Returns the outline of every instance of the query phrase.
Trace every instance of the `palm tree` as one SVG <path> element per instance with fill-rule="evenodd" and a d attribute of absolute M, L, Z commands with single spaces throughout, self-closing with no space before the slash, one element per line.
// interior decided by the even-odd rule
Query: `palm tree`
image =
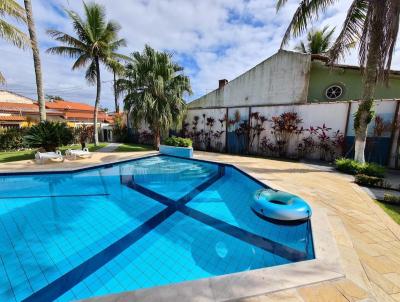
<path fill-rule="evenodd" d="M 361 162 L 365 162 L 364 154 L 368 125 L 373 117 L 373 109 L 375 90 L 378 81 L 388 80 L 391 63 L 399 27 L 400 4 L 398 0 L 353 0 L 348 10 L 342 29 L 330 51 L 331 63 L 337 62 L 338 58 L 345 55 L 348 51 L 349 46 L 359 43 L 359 59 L 361 68 L 363 72 L 363 86 L 362 100 L 354 119 L 355 135 L 355 160 Z M 303 0 L 294 14 L 293 18 L 286 31 L 281 44 L 281 48 L 287 43 L 291 36 L 298 36 L 306 30 L 309 22 L 318 17 L 318 15 L 332 5 L 338 1 L 331 0 Z M 277 5 L 278 11 L 288 1 L 286 0 L 278 0 Z"/>
<path fill-rule="evenodd" d="M 41 63 L 39 50 L 36 36 L 36 32 L 32 8 L 30 0 L 24 0 L 24 4 L 26 13 L 26 17 L 30 39 L 35 71 L 37 93 L 39 105 L 40 121 L 42 122 L 46 121 L 46 114 L 45 101 L 43 89 L 43 80 L 41 68 Z"/>
<path fill-rule="evenodd" d="M 335 28 L 328 31 L 329 26 L 325 26 L 322 30 L 312 30 L 308 32 L 307 37 L 307 41 L 305 44 L 302 40 L 299 45 L 294 48 L 302 53 L 315 54 L 323 54 L 327 53 L 331 45 L 332 36 L 335 30 Z"/>
<path fill-rule="evenodd" d="M 50 48 L 46 51 L 49 53 L 67 56 L 76 59 L 71 70 L 87 67 L 85 78 L 90 85 L 96 83 L 96 94 L 94 116 L 94 125 L 96 129 L 94 132 L 94 144 L 98 145 L 97 117 L 101 91 L 100 63 L 104 64 L 109 70 L 123 68 L 117 59 L 128 59 L 124 55 L 116 53 L 117 49 L 122 46 L 126 46 L 125 39 L 118 39 L 118 33 L 120 29 L 120 25 L 113 21 L 106 21 L 105 12 L 105 8 L 99 4 L 93 3 L 84 4 L 85 19 L 82 19 L 76 12 L 69 10 L 65 10 L 72 22 L 76 37 L 57 30 L 48 30 L 48 33 L 57 41 L 61 42 L 64 45 Z"/>
<path fill-rule="evenodd" d="M 9 17 L 14 19 L 19 22 L 26 22 L 25 13 L 24 9 L 14 0 L 0 0 L 0 38 L 5 40 L 10 43 L 20 48 L 24 48 L 28 45 L 29 41 L 26 35 L 20 30 L 16 27 L 7 22 L 2 18 Z M 0 84 L 5 83 L 5 78 L 0 71 Z"/>
<path fill-rule="evenodd" d="M 124 101 L 125 108 L 129 113 L 136 125 L 143 120 L 149 125 L 154 136 L 154 144 L 157 149 L 160 144 L 161 133 L 167 131 L 171 126 L 179 123 L 182 119 L 186 106 L 186 104 L 183 98 L 184 93 L 192 94 L 189 78 L 182 73 L 183 68 L 172 61 L 172 54 L 165 52 L 159 52 L 146 45 L 143 53 L 135 52 L 131 54 L 133 62 L 126 65 L 124 74 L 118 81 L 118 89 L 125 94 Z"/>

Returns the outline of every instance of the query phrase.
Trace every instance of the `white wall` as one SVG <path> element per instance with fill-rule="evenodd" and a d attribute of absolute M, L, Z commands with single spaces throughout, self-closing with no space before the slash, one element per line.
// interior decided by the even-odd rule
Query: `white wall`
<path fill-rule="evenodd" d="M 286 51 L 280 51 L 248 71 L 231 81 L 222 88 L 213 91 L 188 104 L 189 108 L 221 107 L 242 106 L 249 106 L 271 104 L 283 104 L 302 103 L 306 102 L 308 90 L 309 74 L 311 59 L 310 55 Z"/>
<path fill-rule="evenodd" d="M 188 110 L 187 115 L 184 121 L 189 124 L 187 128 L 188 131 L 193 132 L 192 127 L 193 127 L 193 123 L 194 116 L 199 116 L 199 122 L 197 126 L 197 132 L 206 127 L 206 132 L 210 128 L 206 126 L 206 117 L 213 117 L 215 120 L 214 124 L 211 130 L 215 132 L 218 131 L 224 131 L 219 140 L 222 144 L 221 148 L 225 148 L 226 136 L 225 125 L 226 121 L 224 122 L 222 128 L 219 119 L 225 119 L 226 113 L 226 109 L 202 109 Z M 212 147 L 216 148 L 217 141 L 211 139 Z M 203 114 L 206 114 L 205 119 L 203 118 Z M 204 149 L 204 146 L 201 147 Z"/>

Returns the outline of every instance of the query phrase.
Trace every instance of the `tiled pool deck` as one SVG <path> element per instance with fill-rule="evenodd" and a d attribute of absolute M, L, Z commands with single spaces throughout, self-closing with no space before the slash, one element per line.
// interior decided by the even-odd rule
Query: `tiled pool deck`
<path fill-rule="evenodd" d="M 282 280 L 267 280 L 259 277 L 257 286 L 273 293 L 254 296 L 254 292 L 247 295 L 255 297 L 240 299 L 247 302 L 281 301 L 400 301 L 400 226 L 393 222 L 374 202 L 363 190 L 353 183 L 351 178 L 337 173 L 322 171 L 305 164 L 231 155 L 196 152 L 195 158 L 234 164 L 258 179 L 274 187 L 299 195 L 309 201 L 317 213 L 313 222 L 314 235 L 321 239 L 320 249 L 322 254 L 334 256 L 337 250 L 341 268 L 336 275 L 333 266 L 326 278 L 331 281 L 318 282 L 313 274 L 317 275 L 318 265 L 307 276 L 301 265 L 289 271 L 288 266 L 278 267 L 282 274 Z M 0 173 L 5 172 L 72 169 L 148 155 L 153 152 L 140 152 L 136 153 L 95 153 L 91 159 L 43 165 L 37 165 L 30 161 L 0 164 Z M 235 275 L 230 279 L 223 279 L 227 293 L 225 297 L 210 296 L 207 292 L 192 288 L 190 293 L 194 301 L 211 300 L 231 300 L 229 292 L 245 292 L 246 288 L 237 289 Z M 115 297 L 114 301 L 134 301 L 139 297 L 131 292 Z M 298 285 L 285 279 L 285 272 L 290 273 L 287 279 L 296 278 L 301 280 L 300 284 L 310 283 L 310 285 Z M 199 284 L 204 283 L 208 288 L 216 285 L 203 278 Z M 327 236 L 324 241 L 324 230 L 328 228 L 335 240 Z M 274 291 L 274 282 L 279 282 L 284 290 Z M 172 296 L 168 297 L 173 301 L 184 300 Z M 145 300 L 146 296 L 142 296 L 140 302 Z M 243 277 L 251 280 L 250 275 Z M 334 261 L 327 265 L 334 266 Z M 104 301 L 100 298 L 94 301 Z"/>

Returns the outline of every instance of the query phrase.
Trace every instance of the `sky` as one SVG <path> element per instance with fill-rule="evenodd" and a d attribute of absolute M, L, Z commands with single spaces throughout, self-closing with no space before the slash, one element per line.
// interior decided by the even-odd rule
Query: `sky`
<path fill-rule="evenodd" d="M 121 48 L 119 52 L 127 55 L 135 51 L 142 51 L 145 43 L 159 50 L 166 50 L 174 53 L 174 60 L 184 67 L 185 72 L 190 78 L 194 94 L 186 99 L 190 101 L 217 88 L 219 79 L 233 79 L 275 53 L 279 48 L 281 40 L 299 1 L 289 0 L 283 9 L 277 13 L 275 7 L 276 0 L 111 0 L 98 0 L 106 9 L 107 17 L 120 23 L 121 27 L 120 37 L 127 39 L 127 47 Z M 63 9 L 71 9 L 82 14 L 82 2 L 78 0 L 32 0 L 33 10 L 40 47 L 45 90 L 45 94 L 61 96 L 63 99 L 93 104 L 96 89 L 84 80 L 85 69 L 71 71 L 73 59 L 48 54 L 44 51 L 50 47 L 59 45 L 46 34 L 47 29 L 54 29 L 73 34 L 71 23 Z M 32 55 L 30 51 L 22 51 L 0 40 L 0 69 L 6 78 L 7 84 L 0 87 L 34 98 L 36 93 Z M 341 29 L 350 1 L 340 0 L 320 16 L 319 20 L 313 22 L 311 27 L 320 28 L 326 25 L 337 28 L 336 33 Z M 114 111 L 114 99 L 112 91 L 112 74 L 103 69 L 101 73 L 102 81 L 101 107 Z M 392 69 L 400 69 L 400 51 L 397 46 Z M 357 64 L 357 54 L 354 50 L 342 63 Z M 302 37 L 290 41 L 285 49 L 293 49 Z M 25 32 L 24 24 L 17 24 Z M 16 1 L 23 5 L 23 0 Z"/>

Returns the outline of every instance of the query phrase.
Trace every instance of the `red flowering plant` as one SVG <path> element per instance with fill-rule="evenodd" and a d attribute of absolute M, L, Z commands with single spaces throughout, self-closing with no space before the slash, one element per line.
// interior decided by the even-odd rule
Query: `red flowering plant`
<path fill-rule="evenodd" d="M 330 131 L 333 130 L 324 124 L 321 126 L 315 127 L 311 126 L 303 132 L 308 133 L 308 136 L 304 137 L 301 141 L 298 146 L 299 157 L 303 157 L 307 155 L 312 154 L 316 151 L 319 151 L 319 159 L 329 161 L 342 154 L 344 146 L 345 140 L 343 133 L 338 130 L 331 135 L 330 136 Z"/>
<path fill-rule="evenodd" d="M 299 126 L 302 122 L 302 118 L 299 118 L 298 113 L 294 112 L 285 112 L 280 115 L 272 117 L 272 130 L 271 132 L 275 138 L 275 142 L 278 148 L 279 152 L 279 156 L 287 157 L 288 149 L 288 145 L 292 138 L 298 139 L 299 135 L 303 132 L 303 128 Z"/>
<path fill-rule="evenodd" d="M 265 130 L 264 125 L 264 123 L 268 120 L 258 112 L 255 112 L 250 115 L 249 137 L 249 150 L 251 151 L 253 147 L 253 143 L 257 137 L 256 152 L 257 153 L 259 152 L 260 140 L 261 133 Z"/>

